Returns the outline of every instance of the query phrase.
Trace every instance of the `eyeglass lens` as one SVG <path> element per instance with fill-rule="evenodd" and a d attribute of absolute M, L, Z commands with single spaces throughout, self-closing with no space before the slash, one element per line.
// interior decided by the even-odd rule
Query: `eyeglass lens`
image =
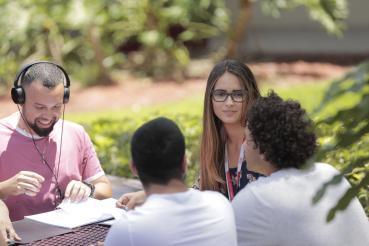
<path fill-rule="evenodd" d="M 223 102 L 227 100 L 228 96 L 230 96 L 233 101 L 236 102 L 242 102 L 245 100 L 246 96 L 245 92 L 241 90 L 233 90 L 232 92 L 228 93 L 227 91 L 223 90 L 214 90 L 212 96 L 213 94 L 213 99 L 218 102 Z"/>

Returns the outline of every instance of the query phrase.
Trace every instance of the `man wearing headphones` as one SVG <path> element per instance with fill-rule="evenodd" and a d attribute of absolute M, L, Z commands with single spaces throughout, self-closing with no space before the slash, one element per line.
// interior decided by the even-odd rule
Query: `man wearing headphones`
<path fill-rule="evenodd" d="M 90 139 L 82 126 L 68 121 L 64 121 L 64 108 L 69 99 L 69 92 L 70 80 L 64 69 L 58 65 L 50 62 L 37 62 L 24 67 L 15 80 L 12 90 L 12 98 L 20 111 L 0 120 L 0 198 L 4 200 L 8 208 L 11 221 L 20 220 L 25 216 L 45 212 L 52 210 L 65 198 L 78 202 L 89 197 L 100 199 L 111 197 L 112 193 L 111 185 L 104 173 Z"/>

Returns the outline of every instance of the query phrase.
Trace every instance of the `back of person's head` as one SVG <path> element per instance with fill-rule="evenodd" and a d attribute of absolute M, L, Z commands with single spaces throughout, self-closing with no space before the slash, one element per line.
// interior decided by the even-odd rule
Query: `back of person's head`
<path fill-rule="evenodd" d="M 183 165 L 185 150 L 185 139 L 178 126 L 173 121 L 166 118 L 161 117 L 150 121 L 144 124 L 135 131 L 131 141 L 131 151 L 133 163 L 136 168 L 140 179 L 144 186 L 152 184 L 167 184 L 170 180 L 175 179 L 182 180 L 184 172 Z"/>
<path fill-rule="evenodd" d="M 316 138 L 313 127 L 313 123 L 306 114 L 305 110 L 301 108 L 299 102 L 292 100 L 285 101 L 271 90 L 266 97 L 262 97 L 257 100 L 247 114 L 247 123 L 252 139 L 255 144 L 255 148 L 259 148 L 261 154 L 264 154 L 266 160 L 278 168 L 286 168 L 293 167 L 298 168 L 304 165 L 308 159 L 312 157 L 316 148 Z"/>
<path fill-rule="evenodd" d="M 55 65 L 54 64 L 45 62 L 46 63 L 40 63 L 32 65 L 22 77 L 20 81 L 22 86 L 25 87 L 35 81 L 38 81 L 42 83 L 44 87 L 51 88 L 53 88 L 60 84 L 64 84 L 65 76 L 63 72 Z"/>

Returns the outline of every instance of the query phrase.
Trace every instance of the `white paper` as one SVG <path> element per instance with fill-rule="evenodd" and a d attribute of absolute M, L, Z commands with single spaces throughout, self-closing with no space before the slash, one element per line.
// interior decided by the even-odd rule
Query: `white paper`
<path fill-rule="evenodd" d="M 68 201 L 70 200 L 65 200 L 57 207 L 61 209 L 59 209 L 52 211 L 44 213 L 28 216 L 25 217 L 39 222 L 66 228 L 73 228 L 84 225 L 101 221 L 115 218 L 116 219 L 125 216 L 125 210 L 116 208 L 115 204 L 116 200 L 112 198 L 107 199 L 103 200 L 99 200 L 91 198 L 77 203 Z"/>

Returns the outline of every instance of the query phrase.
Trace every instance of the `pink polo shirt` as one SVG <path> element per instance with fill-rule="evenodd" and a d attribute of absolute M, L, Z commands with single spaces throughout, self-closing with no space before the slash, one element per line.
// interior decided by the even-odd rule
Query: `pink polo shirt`
<path fill-rule="evenodd" d="M 8 117 L 0 120 L 0 183 L 12 177 L 21 171 L 32 171 L 37 173 L 45 178 L 40 191 L 37 195 L 33 197 L 25 195 L 10 196 L 4 200 L 9 209 L 10 217 L 12 221 L 23 219 L 25 216 L 54 210 L 60 200 L 57 199 L 56 183 L 54 175 L 58 177 L 58 183 L 64 195 L 66 187 L 71 180 L 85 181 L 90 182 L 104 175 L 104 171 L 102 169 L 91 141 L 88 135 L 85 131 L 82 126 L 68 121 L 64 121 L 64 128 L 62 136 L 62 147 L 61 144 L 61 138 L 62 120 L 59 120 L 55 125 L 53 130 L 48 137 L 39 138 L 35 138 L 35 142 L 41 152 L 54 173 L 52 173 L 48 167 L 42 160 L 40 155 L 35 148 L 31 137 L 26 135 L 23 131 L 16 127 L 19 119 L 19 113 L 14 113 Z M 61 146 L 60 164 L 58 166 L 60 146 Z"/>

